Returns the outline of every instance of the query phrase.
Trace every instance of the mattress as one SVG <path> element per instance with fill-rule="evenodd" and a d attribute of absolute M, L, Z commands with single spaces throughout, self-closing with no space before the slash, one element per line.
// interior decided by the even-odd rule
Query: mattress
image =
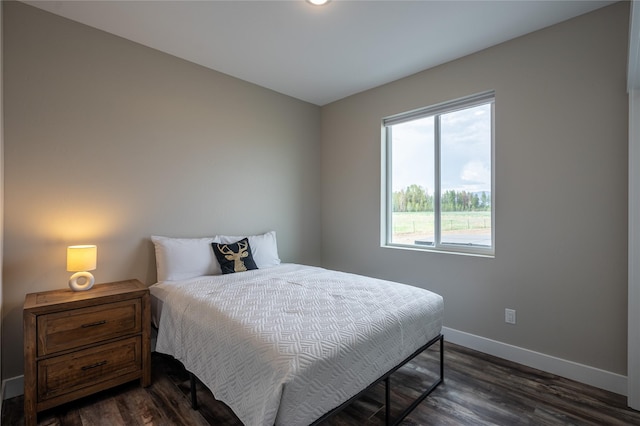
<path fill-rule="evenodd" d="M 226 403 L 246 426 L 271 425 L 307 425 L 357 394 L 441 332 L 443 311 L 443 297 L 424 289 L 383 280 L 296 264 L 282 264 L 275 267 L 219 276 L 205 276 L 177 282 L 161 282 L 149 287 L 161 308 L 156 351 L 170 355 L 179 360 L 211 390 L 215 398 Z"/>

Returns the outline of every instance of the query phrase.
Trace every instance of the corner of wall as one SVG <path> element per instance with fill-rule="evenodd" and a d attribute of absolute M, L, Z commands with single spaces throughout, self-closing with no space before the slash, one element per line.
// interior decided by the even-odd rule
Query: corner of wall
<path fill-rule="evenodd" d="M 2 270 L 3 249 L 2 245 L 3 239 L 3 231 L 4 227 L 3 222 L 4 200 L 4 128 L 3 97 L 3 75 L 1 70 L 3 69 L 3 40 L 2 36 L 3 28 L 2 24 L 3 16 L 2 10 L 5 3 L 0 1 L 0 271 Z M 0 390 L 0 401 L 4 400 L 5 391 L 2 370 L 2 347 L 2 329 L 3 305 L 3 288 L 2 273 L 0 272 L 0 379 L 3 384 Z M 2 405 L 0 402 L 0 418 L 2 414 Z"/>

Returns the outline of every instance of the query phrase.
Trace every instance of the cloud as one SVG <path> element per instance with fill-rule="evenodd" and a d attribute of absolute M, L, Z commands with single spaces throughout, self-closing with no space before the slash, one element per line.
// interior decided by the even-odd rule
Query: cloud
<path fill-rule="evenodd" d="M 491 171 L 488 165 L 480 161 L 474 160 L 466 163 L 462 168 L 460 176 L 463 185 L 467 191 L 474 191 L 489 190 L 491 183 Z"/>

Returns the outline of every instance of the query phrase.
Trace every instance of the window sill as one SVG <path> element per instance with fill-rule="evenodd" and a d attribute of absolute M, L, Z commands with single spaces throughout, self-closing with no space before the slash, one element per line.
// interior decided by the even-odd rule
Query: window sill
<path fill-rule="evenodd" d="M 439 247 L 417 245 L 387 244 L 383 243 L 380 247 L 388 249 L 401 250 L 436 253 L 459 255 L 476 257 L 487 258 L 495 258 L 495 253 L 493 248 L 462 247 L 456 247 L 444 245 Z"/>

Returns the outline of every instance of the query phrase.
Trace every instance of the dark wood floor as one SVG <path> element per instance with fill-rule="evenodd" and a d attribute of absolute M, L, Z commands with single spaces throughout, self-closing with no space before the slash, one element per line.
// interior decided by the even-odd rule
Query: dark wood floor
<path fill-rule="evenodd" d="M 404 425 L 640 425 L 640 413 L 625 407 L 625 397 L 447 343 L 445 347 L 445 382 L 441 385 L 404 420 Z M 87 426 L 148 425 L 201 425 L 236 426 L 242 425 L 225 405 L 214 400 L 207 388 L 199 386 L 200 411 L 193 411 L 190 407 L 188 375 L 180 364 L 168 357 L 153 353 L 153 384 L 147 388 L 142 388 L 134 382 L 39 414 L 39 425 Z M 437 349 L 431 349 L 391 377 L 395 387 L 392 393 L 393 413 L 401 412 L 403 404 L 432 378 L 430 371 L 437 372 Z M 384 425 L 384 388 L 380 385 L 337 415 L 327 420 L 323 425 L 330 426 L 353 425 Z M 2 425 L 24 425 L 22 396 L 5 401 L 2 414 Z"/>

